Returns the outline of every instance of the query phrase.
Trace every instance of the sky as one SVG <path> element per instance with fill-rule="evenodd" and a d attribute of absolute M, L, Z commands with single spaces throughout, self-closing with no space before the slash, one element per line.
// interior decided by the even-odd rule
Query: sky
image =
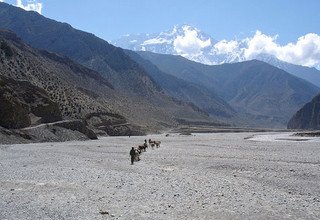
<path fill-rule="evenodd" d="M 188 24 L 198 28 L 222 43 L 227 43 L 218 46 L 230 48 L 236 39 L 255 38 L 260 32 L 266 45 L 273 47 L 272 52 L 276 54 L 290 53 L 300 48 L 290 46 L 297 46 L 301 38 L 309 38 L 305 41 L 300 41 L 301 44 L 309 44 L 300 49 L 308 49 L 314 60 L 320 58 L 320 0 L 315 0 L 0 0 L 18 6 L 27 10 L 35 10 L 45 16 L 62 22 L 66 22 L 78 29 L 90 32 L 108 41 L 116 39 L 126 34 L 147 33 L 156 33 L 167 30 L 178 24 Z M 283 52 L 283 47 L 288 49 Z M 296 51 L 298 56 L 300 51 Z"/>

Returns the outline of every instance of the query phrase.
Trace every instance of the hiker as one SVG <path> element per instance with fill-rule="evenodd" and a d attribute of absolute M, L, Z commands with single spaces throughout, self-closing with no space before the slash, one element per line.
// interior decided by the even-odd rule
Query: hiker
<path fill-rule="evenodd" d="M 133 146 L 132 149 L 130 151 L 131 161 L 131 165 L 133 165 L 135 158 L 136 151 L 135 150 Z"/>

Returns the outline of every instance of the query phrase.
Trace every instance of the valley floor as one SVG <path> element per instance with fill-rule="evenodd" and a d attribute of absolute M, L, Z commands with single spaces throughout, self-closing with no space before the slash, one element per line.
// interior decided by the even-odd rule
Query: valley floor
<path fill-rule="evenodd" d="M 196 134 L 188 136 L 173 134 L 167 137 L 161 135 L 142 137 L 107 137 L 94 141 L 13 145 L 0 145 L 0 219 L 320 219 L 320 138 L 293 137 L 290 133 L 214 133 L 210 134 Z M 149 138 L 162 140 L 161 148 L 149 149 L 141 155 L 141 160 L 130 166 L 129 151 L 132 146 L 136 146 Z"/>

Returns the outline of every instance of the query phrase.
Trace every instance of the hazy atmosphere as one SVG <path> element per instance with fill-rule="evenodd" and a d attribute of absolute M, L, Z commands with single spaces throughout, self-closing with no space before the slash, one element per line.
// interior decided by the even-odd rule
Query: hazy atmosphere
<path fill-rule="evenodd" d="M 226 219 L 320 219 L 320 62 L 319 1 L 313 0 L 300 1 L 206 0 L 193 1 L 171 0 L 96 0 L 98 1 L 0 0 L 0 219 Z"/>

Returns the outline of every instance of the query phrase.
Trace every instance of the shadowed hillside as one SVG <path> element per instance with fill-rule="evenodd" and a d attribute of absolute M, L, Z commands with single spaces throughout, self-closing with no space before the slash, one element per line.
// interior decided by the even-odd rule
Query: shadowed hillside
<path fill-rule="evenodd" d="M 23 10 L 4 3 L 0 3 L 0 27 L 11 30 L 26 42 L 34 47 L 47 50 L 68 57 L 77 62 L 96 71 L 101 77 L 109 81 L 116 92 L 103 92 L 108 98 L 108 106 L 127 118 L 131 122 L 141 125 L 147 130 L 156 130 L 178 125 L 182 121 L 212 121 L 207 114 L 192 104 L 187 103 L 174 99 L 163 92 L 160 86 L 155 83 L 149 76 L 142 67 L 127 56 L 121 48 L 114 47 L 103 40 L 89 33 L 74 29 L 68 24 L 59 22 L 43 17 L 37 13 Z M 99 93 L 99 87 L 92 86 L 86 94 L 95 97 L 95 93 Z M 81 93 L 86 93 L 82 86 L 80 86 Z"/>
<path fill-rule="evenodd" d="M 298 111 L 296 113 L 290 120 L 288 124 L 288 129 L 299 129 L 316 130 L 320 130 L 320 94 L 317 95 L 317 96 L 313 98 L 311 102 L 309 102 L 306 104 Z"/>
<path fill-rule="evenodd" d="M 158 67 L 153 64 L 149 61 L 143 58 L 135 52 L 128 50 L 124 50 L 129 56 L 143 67 L 152 78 L 158 84 L 171 96 L 184 101 L 193 103 L 203 110 L 215 117 L 223 119 L 232 117 L 236 113 L 231 107 L 231 106 L 213 92 L 204 87 L 202 87 L 194 83 L 185 81 L 174 76 L 161 71 Z"/>
<path fill-rule="evenodd" d="M 51 100 L 48 95 L 46 91 L 37 87 L 26 81 L 20 81 L 11 79 L 0 75 L 0 101 L 1 105 L 0 112 L 0 126 L 11 129 L 23 128 L 34 124 L 43 123 L 47 123 L 62 120 L 61 111 L 60 113 L 59 105 Z"/>
<path fill-rule="evenodd" d="M 260 61 L 255 60 L 240 63 L 217 65 L 215 66 L 205 65 L 191 61 L 179 56 L 155 54 L 148 52 L 138 52 L 143 58 L 147 59 L 157 66 L 160 70 L 186 81 L 194 83 L 207 89 L 214 92 L 225 100 L 237 111 L 243 114 L 244 120 L 251 121 L 250 123 L 256 121 L 262 126 L 271 126 L 284 127 L 292 115 L 308 101 L 319 92 L 319 88 L 282 70 Z"/>
<path fill-rule="evenodd" d="M 21 128 L 42 123 L 54 122 L 60 120 L 85 120 L 89 114 L 96 113 L 98 118 L 103 119 L 106 113 L 114 112 L 112 103 L 109 103 L 110 99 L 115 100 L 119 97 L 109 83 L 97 73 L 89 69 L 75 63 L 69 59 L 62 57 L 43 51 L 36 50 L 23 43 L 14 33 L 7 31 L 0 30 L 0 61 L 1 91 L 2 121 L 1 125 L 8 128 Z M 109 130 L 113 130 L 112 127 L 118 119 L 109 116 L 108 123 L 104 124 L 110 126 Z M 124 130 L 130 131 L 129 126 L 123 126 Z M 93 123 L 91 128 L 98 128 Z"/>

